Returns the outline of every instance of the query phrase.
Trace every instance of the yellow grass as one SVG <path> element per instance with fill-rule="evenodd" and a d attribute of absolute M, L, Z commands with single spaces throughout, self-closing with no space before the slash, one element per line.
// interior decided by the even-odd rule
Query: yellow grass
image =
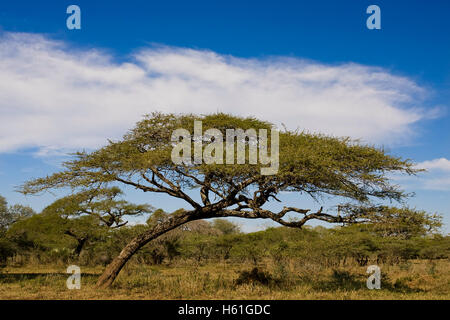
<path fill-rule="evenodd" d="M 67 266 L 48 266 L 10 267 L 3 269 L 0 275 L 0 299 L 149 299 L 153 300 L 166 299 L 446 299 L 450 299 L 450 262 L 446 260 L 432 261 L 411 261 L 397 266 L 381 266 L 383 280 L 381 290 L 368 290 L 365 284 L 367 279 L 366 268 L 357 266 L 328 269 L 289 263 L 282 267 L 268 263 L 258 268 L 273 277 L 269 285 L 252 282 L 237 285 L 236 280 L 243 270 L 251 271 L 252 265 L 218 263 L 203 265 L 148 266 L 142 265 L 130 265 L 123 270 L 111 289 L 98 290 L 94 287 L 96 279 L 102 271 L 102 267 L 82 267 L 82 286 L 80 290 L 69 290 L 66 286 L 66 280 L 69 275 L 64 273 Z"/>

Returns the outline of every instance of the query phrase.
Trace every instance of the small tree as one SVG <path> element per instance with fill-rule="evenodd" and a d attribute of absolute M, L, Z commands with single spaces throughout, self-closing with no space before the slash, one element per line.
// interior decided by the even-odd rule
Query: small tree
<path fill-rule="evenodd" d="M 238 225 L 235 224 L 230 221 L 223 219 L 216 219 L 218 220 L 214 220 L 213 225 L 214 228 L 218 229 L 221 233 L 225 235 L 234 234 L 240 233 L 240 229 Z"/>
<path fill-rule="evenodd" d="M 252 219 L 270 219 L 284 226 L 300 228 L 312 219 L 333 223 L 356 223 L 370 220 L 370 213 L 363 210 L 351 210 L 339 215 L 324 211 L 322 207 L 317 210 L 287 206 L 276 212 L 264 206 L 271 200 L 278 201 L 277 195 L 281 192 L 293 192 L 309 195 L 316 199 L 322 196 L 338 196 L 366 206 L 378 200 L 388 200 L 403 201 L 407 195 L 387 179 L 390 172 L 412 174 L 417 172 L 412 162 L 388 155 L 384 150 L 358 143 L 349 139 L 286 130 L 280 133 L 279 158 L 279 171 L 272 175 L 261 175 L 262 164 L 250 164 L 246 154 L 246 164 L 211 164 L 191 162 L 182 164 L 175 164 L 171 157 L 173 147 L 172 134 L 176 129 L 182 128 L 189 131 L 194 142 L 194 120 L 202 120 L 203 130 L 216 129 L 225 137 L 227 129 L 265 129 L 271 132 L 272 127 L 270 123 L 251 118 L 244 118 L 223 114 L 216 114 L 203 116 L 164 114 L 155 113 L 146 117 L 119 141 L 111 142 L 106 146 L 90 153 L 84 152 L 77 153 L 74 160 L 65 163 L 65 170 L 46 177 L 27 182 L 20 190 L 26 194 L 35 194 L 47 189 L 64 187 L 96 189 L 107 184 L 121 183 L 146 192 L 162 193 L 184 200 L 189 208 L 152 227 L 133 239 L 110 264 L 99 279 L 97 285 L 103 287 L 110 286 L 124 265 L 136 251 L 153 239 L 189 221 L 221 217 L 238 217 Z M 187 190 L 198 188 L 201 201 L 196 201 Z M 250 146 L 250 140 L 244 139 L 245 145 Z M 234 147 L 234 159 L 237 151 Z M 268 144 L 269 153 L 272 146 Z"/>
<path fill-rule="evenodd" d="M 101 188 L 83 191 L 57 200 L 43 210 L 42 215 L 56 215 L 62 218 L 59 229 L 65 234 L 74 238 L 78 243 L 74 251 L 74 256 L 79 256 L 86 242 L 92 238 L 99 234 L 101 227 L 114 229 L 125 225 L 129 222 L 124 219 L 125 217 L 143 215 L 141 214 L 150 213 L 154 210 L 150 205 L 144 204 L 139 205 L 130 203 L 119 198 L 123 193 L 117 186 L 110 188 Z"/>
<path fill-rule="evenodd" d="M 31 216 L 35 214 L 34 210 L 31 207 L 18 204 L 13 205 L 8 207 L 8 203 L 4 197 L 0 195 L 0 236 L 2 236 L 11 225 L 19 220 L 24 219 Z"/>
<path fill-rule="evenodd" d="M 56 214 L 36 214 L 26 219 L 23 219 L 11 225 L 6 235 L 17 247 L 19 251 L 24 252 L 30 250 L 39 250 L 46 251 L 59 250 L 69 248 L 73 245 L 73 237 L 66 236 L 65 231 L 69 229 L 76 230 L 77 236 L 87 235 L 92 236 L 93 233 L 92 218 L 88 216 L 77 219 L 65 219 Z"/>
<path fill-rule="evenodd" d="M 0 236 L 5 232 L 7 227 L 11 222 L 11 217 L 9 212 L 8 211 L 7 203 L 6 199 L 2 196 L 0 194 Z"/>
<path fill-rule="evenodd" d="M 146 213 L 150 213 L 154 210 L 150 205 L 144 204 L 139 205 L 130 203 L 124 200 L 117 199 L 124 194 L 117 186 L 110 188 L 101 188 L 83 191 L 57 200 L 49 206 L 44 209 L 42 213 L 56 213 L 65 218 L 76 217 L 84 215 L 89 215 L 96 218 L 99 224 L 113 228 L 118 228 L 128 223 L 128 221 L 124 221 L 124 217 L 141 215 Z"/>

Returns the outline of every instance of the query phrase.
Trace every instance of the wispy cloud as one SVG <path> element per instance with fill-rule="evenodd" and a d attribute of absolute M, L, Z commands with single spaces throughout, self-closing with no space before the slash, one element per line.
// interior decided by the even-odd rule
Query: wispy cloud
<path fill-rule="evenodd" d="M 434 171 L 435 170 L 447 172 L 450 172 L 450 160 L 449 160 L 445 158 L 440 158 L 438 159 L 430 160 L 422 162 L 417 164 L 417 167 Z"/>
<path fill-rule="evenodd" d="M 415 181 L 416 187 L 419 188 L 429 190 L 450 191 L 450 160 L 443 158 L 438 159 L 430 160 L 422 162 L 417 164 L 417 168 L 427 169 L 427 171 L 419 176 L 418 180 Z"/>
<path fill-rule="evenodd" d="M 4 33 L 0 39 L 0 152 L 12 151 L 24 148 L 40 148 L 40 155 L 82 148 L 94 148 L 105 143 L 107 138 L 118 138 L 146 113 L 154 111 L 207 113 L 220 111 L 243 115 L 251 115 L 293 128 L 338 135 L 346 135 L 371 142 L 388 144 L 401 142 L 415 131 L 411 128 L 419 121 L 431 115 L 420 103 L 426 94 L 425 90 L 408 78 L 391 74 L 388 70 L 355 64 L 326 65 L 315 62 L 283 57 L 258 59 L 246 59 L 222 55 L 209 51 L 167 47 L 150 48 L 138 51 L 125 63 L 117 63 L 107 53 L 97 50 L 76 49 L 60 41 L 56 41 L 34 34 Z"/>

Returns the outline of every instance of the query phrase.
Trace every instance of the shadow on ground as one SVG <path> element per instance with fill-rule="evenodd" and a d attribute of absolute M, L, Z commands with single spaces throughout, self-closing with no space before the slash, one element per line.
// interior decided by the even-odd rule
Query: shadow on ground
<path fill-rule="evenodd" d="M 363 275 L 356 275 L 351 273 L 347 271 L 333 270 L 333 272 L 329 279 L 322 281 L 317 281 L 311 285 L 316 290 L 328 291 L 345 290 L 367 290 L 367 277 Z M 401 279 L 394 282 L 386 275 L 382 273 L 381 284 L 381 289 L 390 290 L 388 291 L 397 292 L 408 293 L 423 292 L 423 290 L 409 287 L 406 282 Z"/>

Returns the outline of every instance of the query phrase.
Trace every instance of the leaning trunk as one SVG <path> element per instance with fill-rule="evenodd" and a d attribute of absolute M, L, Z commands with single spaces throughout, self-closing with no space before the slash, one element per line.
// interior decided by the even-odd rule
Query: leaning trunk
<path fill-rule="evenodd" d="M 108 265 L 103 273 L 99 278 L 96 285 L 99 288 L 106 288 L 110 286 L 126 263 L 138 250 L 150 241 L 167 232 L 187 222 L 199 219 L 199 217 L 192 214 L 193 212 L 178 216 L 173 217 L 166 221 L 159 224 L 136 237 L 132 241 L 128 243 L 116 258 Z"/>

